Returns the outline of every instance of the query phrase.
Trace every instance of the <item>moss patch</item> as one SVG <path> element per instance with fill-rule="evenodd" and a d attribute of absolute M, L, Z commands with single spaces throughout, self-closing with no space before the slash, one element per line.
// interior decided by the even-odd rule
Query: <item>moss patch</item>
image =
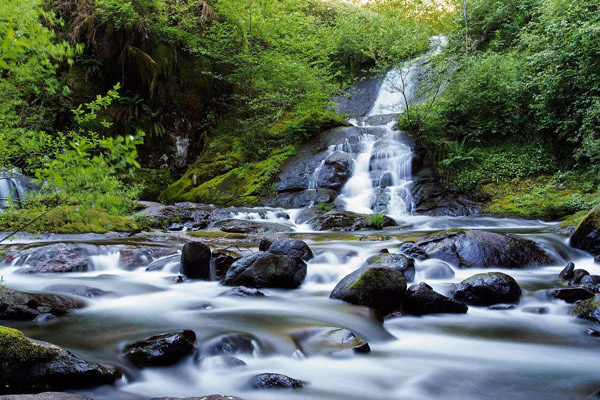
<path fill-rule="evenodd" d="M 290 143 L 294 144 L 300 141 L 305 141 L 326 130 L 341 126 L 349 126 L 348 122 L 342 117 L 336 113 L 329 111 L 314 110 L 312 111 L 292 113 L 285 116 L 269 129 L 269 134 L 275 138 Z"/>
<path fill-rule="evenodd" d="M 51 359 L 55 352 L 54 350 L 34 343 L 29 339 L 20 331 L 8 327 L 0 326 L 0 362 L 5 363 L 35 363 L 45 361 Z"/>
<path fill-rule="evenodd" d="M 126 216 L 115 216 L 95 209 L 91 207 L 65 206 L 58 206 L 46 212 L 38 208 L 13 210 L 5 214 L 0 214 L 0 230 L 5 231 L 22 230 L 27 232 L 72 233 L 96 233 L 119 232 L 131 232 L 145 228 L 143 222 L 132 217 Z"/>

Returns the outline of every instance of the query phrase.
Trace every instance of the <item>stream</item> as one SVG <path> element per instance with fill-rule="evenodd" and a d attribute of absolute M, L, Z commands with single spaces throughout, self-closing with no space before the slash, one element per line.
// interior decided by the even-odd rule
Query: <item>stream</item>
<path fill-rule="evenodd" d="M 357 122 L 368 130 L 361 138 L 355 157 L 353 173 L 339 195 L 347 210 L 366 214 L 384 212 L 400 224 L 380 231 L 315 232 L 310 225 L 294 223 L 301 210 L 264 209 L 236 214 L 235 218 L 288 224 L 294 230 L 286 236 L 306 241 L 316 256 L 308 262 L 308 274 L 302 286 L 297 290 L 260 289 L 266 296 L 260 298 L 219 296 L 227 289 L 218 282 L 189 280 L 175 284 L 171 278 L 179 272 L 179 254 L 161 259 L 163 268 L 147 272 L 148 262 L 126 270 L 119 267 L 120 254 L 113 246 L 158 245 L 181 249 L 183 243 L 176 234 L 130 237 L 87 235 L 53 236 L 34 238 L 23 236 L 12 241 L 38 246 L 56 242 L 85 243 L 95 250 L 91 271 L 56 274 L 21 274 L 13 263 L 0 266 L 5 286 L 28 292 L 47 292 L 46 287 L 57 284 L 84 285 L 108 291 L 113 295 L 85 299 L 88 305 L 51 323 L 0 321 L 4 325 L 21 329 L 27 336 L 61 346 L 85 359 L 120 368 L 125 376 L 114 385 L 77 392 L 95 399 L 142 399 L 165 396 L 182 397 L 218 394 L 238 396 L 247 400 L 297 400 L 428 399 L 432 400 L 497 399 L 586 399 L 600 387 L 600 376 L 596 370 L 600 356 L 599 338 L 584 333 L 595 325 L 571 315 L 572 305 L 552 298 L 547 291 L 560 286 L 559 272 L 569 260 L 592 274 L 600 274 L 600 267 L 590 255 L 568 246 L 568 238 L 552 230 L 556 223 L 479 216 L 463 217 L 433 217 L 415 214 L 411 196 L 411 149 L 404 133 L 393 130 L 393 124 L 370 126 Z M 328 298 L 338 282 L 384 248 L 394 253 L 404 241 L 415 241 L 430 233 L 455 228 L 478 229 L 511 234 L 532 240 L 564 262 L 559 265 L 523 270 L 492 269 L 514 276 L 524 293 L 517 307 L 502 310 L 471 306 L 466 314 L 446 314 L 417 317 L 404 315 L 379 322 L 368 309 Z M 126 342 L 181 329 L 192 329 L 197 335 L 198 355 L 176 365 L 136 370 L 122 360 L 121 351 Z M 301 351 L 295 338 L 300 331 L 317 327 L 346 328 L 369 343 L 370 353 L 335 352 L 329 344 L 315 343 L 310 350 Z M 233 369 L 217 358 L 208 358 L 210 345 L 219 336 L 240 332 L 252 336 L 253 351 L 235 355 L 247 364 Z M 416 283 L 425 281 L 443 295 L 451 295 L 453 285 L 485 269 L 453 269 L 455 276 L 441 279 L 424 278 L 434 260 L 416 260 Z M 266 372 L 284 374 L 307 383 L 301 390 L 252 390 L 245 384 L 252 376 Z M 391 99 L 382 95 L 372 108 L 381 114 Z M 258 242 L 238 248 L 245 256 L 257 251 Z M 544 307 L 543 314 L 527 312 L 533 308 Z M 344 151 L 344 142 L 328 151 Z M 281 219 L 279 211 L 285 211 L 291 218 Z"/>

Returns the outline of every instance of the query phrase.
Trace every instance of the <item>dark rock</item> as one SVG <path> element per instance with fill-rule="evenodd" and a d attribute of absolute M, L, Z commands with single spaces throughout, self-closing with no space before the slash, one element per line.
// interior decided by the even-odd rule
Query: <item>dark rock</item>
<path fill-rule="evenodd" d="M 435 292 L 430 286 L 423 282 L 409 287 L 404 296 L 402 307 L 402 311 L 407 314 L 415 315 L 419 316 L 428 314 L 451 313 L 466 313 L 468 309 L 466 305 Z"/>
<path fill-rule="evenodd" d="M 215 250 L 212 254 L 212 262 L 214 263 L 215 271 L 216 276 L 218 280 L 222 280 L 226 276 L 227 272 L 233 263 L 238 260 L 242 258 L 242 255 L 236 252 L 231 251 L 227 250 Z"/>
<path fill-rule="evenodd" d="M 219 296 L 228 297 L 265 297 L 264 293 L 263 293 L 258 290 L 254 288 L 249 288 L 242 286 L 238 286 L 240 287 L 235 287 L 221 293 Z"/>
<path fill-rule="evenodd" d="M 370 347 L 367 342 L 357 336 L 349 330 L 341 328 L 312 328 L 291 333 L 292 337 L 303 354 L 308 356 L 323 355 L 331 355 L 342 356 L 347 354 L 358 353 L 362 354 L 370 352 Z"/>
<path fill-rule="evenodd" d="M 421 275 L 424 279 L 450 279 L 454 278 L 455 274 L 454 270 L 446 263 L 441 261 L 435 260 L 429 260 L 425 266 L 419 271 Z"/>
<path fill-rule="evenodd" d="M 405 256 L 401 254 L 387 253 L 389 254 L 381 254 L 371 257 L 367 261 L 367 266 L 386 267 L 391 268 L 402 271 L 407 282 L 411 282 L 414 281 L 415 275 L 415 271 L 414 260 Z"/>
<path fill-rule="evenodd" d="M 547 314 L 549 311 L 550 310 L 546 307 L 536 307 L 530 306 L 532 307 L 524 307 L 522 311 L 523 312 L 534 314 Z"/>
<path fill-rule="evenodd" d="M 269 247 L 267 251 L 272 254 L 284 255 L 292 257 L 296 257 L 300 258 L 306 262 L 314 257 L 313 253 L 308 245 L 304 241 L 296 240 L 284 239 L 282 240 L 278 240 L 272 243 Z"/>
<path fill-rule="evenodd" d="M 453 297 L 456 300 L 470 305 L 479 306 L 488 306 L 500 303 L 506 303 L 510 304 L 519 302 L 522 292 L 517 282 L 510 276 L 503 273 L 495 272 L 477 274 L 466 279 L 456 286 Z"/>
<path fill-rule="evenodd" d="M 250 256 L 243 258 L 233 263 L 229 269 L 222 283 L 229 286 L 244 286 L 256 288 L 270 287 L 271 288 L 286 288 L 293 289 L 299 287 L 305 279 L 307 272 L 306 264 L 300 258 L 274 254 L 267 252 L 258 252 Z"/>
<path fill-rule="evenodd" d="M 386 248 L 379 250 L 379 252 L 377 253 L 382 254 L 388 254 L 390 253 L 388 249 Z"/>
<path fill-rule="evenodd" d="M 285 375 L 279 374 L 266 373 L 257 375 L 251 378 L 248 384 L 251 388 L 256 389 L 298 389 L 304 387 L 304 382 L 294 379 Z"/>
<path fill-rule="evenodd" d="M 272 197 L 266 201 L 266 205 L 287 208 L 297 208 L 310 207 L 322 203 L 330 204 L 335 200 L 338 194 L 336 191 L 329 189 L 319 188 L 315 190 L 304 190 L 296 192 L 290 192 L 280 193 Z"/>
<path fill-rule="evenodd" d="M 200 364 L 202 368 L 207 369 L 235 368 L 248 365 L 243 361 L 236 357 L 229 355 L 222 355 L 218 356 L 214 356 L 206 357 L 200 360 Z"/>
<path fill-rule="evenodd" d="M 180 268 L 180 272 L 187 277 L 193 279 L 210 280 L 211 276 L 211 248 L 202 242 L 189 242 L 184 245 L 182 251 Z"/>
<path fill-rule="evenodd" d="M 589 336 L 596 337 L 600 337 L 600 331 L 591 328 L 587 328 L 585 331 L 585 333 Z"/>
<path fill-rule="evenodd" d="M 489 310 L 512 310 L 516 308 L 517 307 L 513 304 L 496 304 L 498 305 L 493 305 L 488 307 Z"/>
<path fill-rule="evenodd" d="M 347 88 L 344 94 L 333 99 L 335 103 L 334 110 L 342 115 L 347 115 L 353 118 L 365 117 L 371 109 L 378 96 L 379 90 L 384 80 L 384 76 L 378 76 L 374 74 L 365 73 L 360 75 L 358 81 Z"/>
<path fill-rule="evenodd" d="M 14 395 L 10 395 L 0 396 L 0 399 L 5 400 L 94 400 L 80 395 L 70 393 L 58 392 L 44 392 L 46 393 L 32 394 Z"/>
<path fill-rule="evenodd" d="M 554 298 L 566 301 L 568 303 L 574 303 L 581 300 L 586 300 L 592 297 L 594 297 L 594 293 L 590 290 L 583 288 L 578 287 L 576 288 L 564 288 L 552 290 L 550 293 Z"/>
<path fill-rule="evenodd" d="M 573 310 L 573 314 L 580 318 L 591 320 L 596 322 L 600 322 L 600 294 L 596 294 L 595 296 L 589 299 L 583 301 L 575 305 Z"/>
<path fill-rule="evenodd" d="M 599 264 L 600 264 L 600 254 L 598 257 L 597 255 L 594 259 L 594 263 Z"/>
<path fill-rule="evenodd" d="M 27 273 L 55 273 L 78 272 L 84 272 L 93 269 L 93 265 L 90 256 L 94 254 L 96 249 L 92 246 L 82 244 L 68 243 L 58 243 L 39 246 L 17 251 L 18 260 L 15 266 L 27 266 L 18 272 Z M 10 250 L 4 258 L 9 257 L 15 257 Z"/>
<path fill-rule="evenodd" d="M 322 167 L 317 177 L 317 187 L 329 189 L 337 191 L 341 190 L 344 185 L 350 177 L 352 172 L 352 168 L 354 161 L 352 156 L 346 152 L 335 151 L 326 158 Z"/>
<path fill-rule="evenodd" d="M 74 295 L 87 298 L 92 298 L 106 296 L 113 296 L 116 294 L 113 292 L 105 291 L 101 289 L 87 286 L 83 285 L 71 284 L 55 284 L 49 286 L 44 289 L 47 291 L 57 293 L 61 293 Z"/>
<path fill-rule="evenodd" d="M 414 242 L 404 242 L 400 248 L 400 252 L 406 255 L 415 259 L 422 260 L 428 259 L 429 257 L 426 252 L 422 249 Z"/>
<path fill-rule="evenodd" d="M 575 268 L 575 264 L 571 262 L 569 262 L 563 270 L 559 273 L 559 277 L 566 280 L 569 280 L 573 277 Z"/>
<path fill-rule="evenodd" d="M 292 227 L 278 223 L 255 220 L 226 219 L 226 220 L 217 221 L 212 226 L 212 228 L 221 230 L 221 231 L 229 233 L 240 233 L 244 234 L 255 233 L 269 233 L 292 232 Z"/>
<path fill-rule="evenodd" d="M 573 275 L 569 283 L 569 284 L 573 285 L 574 284 L 579 284 L 583 278 L 584 277 L 589 275 L 589 272 L 585 270 L 581 269 L 576 269 L 573 271 Z"/>
<path fill-rule="evenodd" d="M 364 229 L 374 228 L 370 221 L 371 216 L 355 213 L 348 211 L 332 211 L 320 214 L 308 221 L 312 228 L 317 231 L 352 231 Z M 386 216 L 384 219 L 383 227 L 396 226 L 398 225 L 393 219 Z"/>
<path fill-rule="evenodd" d="M 262 238 L 260 242 L 259 243 L 259 251 L 266 252 L 269 248 L 272 245 L 273 241 L 267 238 Z"/>
<path fill-rule="evenodd" d="M 119 267 L 126 270 L 132 270 L 140 267 L 149 266 L 154 261 L 160 258 L 178 253 L 176 249 L 167 247 L 151 246 L 146 246 L 144 247 L 126 248 L 119 250 Z"/>
<path fill-rule="evenodd" d="M 586 275 L 581 278 L 580 283 L 583 287 L 584 286 L 592 288 L 595 286 L 600 284 L 600 276 L 598 275 Z"/>
<path fill-rule="evenodd" d="M 213 210 L 212 206 L 187 202 L 164 206 L 155 203 L 147 202 L 138 202 L 149 207 L 139 213 L 140 216 L 151 218 L 153 228 L 172 230 L 179 231 L 185 229 L 189 231 L 196 231 L 208 227 L 212 220 Z"/>
<path fill-rule="evenodd" d="M 194 332 L 190 330 L 185 330 L 176 332 L 153 336 L 127 344 L 124 348 L 124 356 L 134 365 L 139 368 L 172 365 L 193 354 L 196 348 L 195 344 L 196 336 Z"/>
<path fill-rule="evenodd" d="M 19 331 L 4 327 L 0 327 L 0 383 L 0 394 L 33 393 L 85 388 L 114 383 L 121 376 L 119 372 L 80 359 L 71 353 L 57 346 L 44 342 L 33 340 L 26 337 Z M 54 397 L 58 400 L 62 397 Z"/>
<path fill-rule="evenodd" d="M 45 313 L 37 316 L 33 321 L 37 323 L 44 323 L 56 321 L 58 318 L 54 315 L 49 313 Z"/>
<path fill-rule="evenodd" d="M 83 302 L 65 296 L 46 294 L 34 294 L 22 292 L 10 289 L 0 289 L 0 319 L 7 320 L 33 320 L 41 314 L 52 314 L 56 316 L 61 316 L 73 310 L 84 306 Z"/>
<path fill-rule="evenodd" d="M 519 269 L 556 264 L 561 261 L 545 251 L 534 242 L 529 240 L 496 233 L 478 230 L 457 231 L 450 231 L 422 239 L 416 244 L 432 258 L 440 259 L 461 268 L 483 268 L 498 267 Z"/>
<path fill-rule="evenodd" d="M 600 207 L 595 207 L 579 224 L 570 239 L 570 244 L 571 246 L 588 252 L 595 256 L 600 255 Z"/>
<path fill-rule="evenodd" d="M 202 354 L 219 355 L 247 354 L 251 354 L 254 350 L 253 339 L 250 335 L 242 333 L 234 333 L 218 337 L 209 341 L 202 346 Z"/>
<path fill-rule="evenodd" d="M 342 300 L 352 304 L 367 306 L 372 308 L 384 315 L 400 310 L 402 305 L 402 298 L 406 290 L 406 280 L 402 271 L 400 270 L 387 267 L 363 267 L 353 272 L 342 279 L 336 286 L 330 294 L 330 298 Z"/>

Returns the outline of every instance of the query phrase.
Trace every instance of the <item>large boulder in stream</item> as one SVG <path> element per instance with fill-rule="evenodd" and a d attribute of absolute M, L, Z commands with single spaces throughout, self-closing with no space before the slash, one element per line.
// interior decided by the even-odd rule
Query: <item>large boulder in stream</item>
<path fill-rule="evenodd" d="M 65 350 L 49 343 L 29 339 L 17 330 L 0 326 L 0 389 L 0 394 L 30 393 L 85 388 L 114 383 L 121 375 L 118 371 L 85 361 Z"/>
<path fill-rule="evenodd" d="M 284 255 L 292 257 L 297 257 L 307 261 L 314 257 L 313 253 L 308 245 L 304 241 L 287 239 L 282 239 L 274 242 L 268 247 L 267 251 L 272 254 Z"/>
<path fill-rule="evenodd" d="M 502 234 L 479 230 L 456 230 L 433 235 L 424 238 L 416 243 L 429 257 L 439 259 L 461 268 L 489 268 L 494 267 L 520 269 L 559 264 L 561 260 L 547 252 L 533 241 L 525 239 Z"/>
<path fill-rule="evenodd" d="M 0 400 L 93 400 L 93 399 L 76 394 L 63 392 L 43 392 L 45 393 L 33 394 L 10 395 L 0 396 Z"/>
<path fill-rule="evenodd" d="M 77 272 L 84 272 L 94 268 L 90 256 L 94 254 L 94 246 L 75 243 L 57 243 L 31 247 L 22 249 L 12 248 L 2 257 L 2 262 L 9 263 L 16 259 L 15 266 L 20 266 L 24 267 L 18 272 L 27 273 L 54 273 Z"/>
<path fill-rule="evenodd" d="M 233 263 L 229 269 L 223 281 L 223 285 L 234 286 L 244 286 L 254 288 L 282 288 L 293 289 L 299 287 L 305 279 L 307 272 L 307 267 L 304 261 L 300 258 L 266 252 L 257 252 L 250 256 L 241 259 Z"/>
<path fill-rule="evenodd" d="M 253 377 L 249 380 L 248 385 L 250 388 L 259 390 L 264 389 L 299 389 L 303 387 L 305 383 L 301 381 L 282 374 L 264 373 L 265 374 L 260 374 Z"/>
<path fill-rule="evenodd" d="M 502 303 L 512 304 L 518 303 L 522 294 L 522 290 L 514 278 L 506 274 L 498 272 L 488 272 L 474 275 L 464 280 L 455 287 L 453 298 L 458 301 L 469 305 L 480 306 L 489 306 Z"/>
<path fill-rule="evenodd" d="M 210 280 L 211 276 L 210 270 L 211 268 L 211 250 L 209 246 L 199 241 L 187 242 L 183 247 L 180 264 L 180 272 L 189 278 L 193 279 Z"/>
<path fill-rule="evenodd" d="M 402 299 L 407 287 L 405 276 L 402 270 L 386 267 L 372 267 L 368 266 L 359 269 L 344 277 L 336 286 L 330 294 L 330 298 L 337 299 L 353 304 L 371 307 L 384 315 L 400 310 L 402 305 Z"/>
<path fill-rule="evenodd" d="M 414 260 L 401 254 L 389 253 L 383 253 L 371 257 L 366 261 L 367 266 L 376 267 L 386 267 L 398 270 L 402 272 L 407 282 L 412 282 L 415 277 L 415 265 Z"/>
<path fill-rule="evenodd" d="M 315 231 L 353 231 L 363 229 L 378 229 L 384 227 L 397 226 L 397 223 L 391 218 L 386 216 L 382 216 L 382 225 L 374 224 L 373 215 L 368 215 L 360 214 L 348 211 L 336 211 L 338 210 L 324 213 L 319 213 L 314 217 L 307 221 Z"/>
<path fill-rule="evenodd" d="M 402 308 L 402 311 L 407 314 L 419 316 L 429 314 L 452 313 L 466 313 L 468 308 L 465 304 L 449 298 L 441 294 L 434 291 L 430 286 L 423 282 L 410 286 L 404 296 Z"/>
<path fill-rule="evenodd" d="M 139 368 L 173 365 L 194 353 L 196 349 L 195 343 L 196 339 L 195 333 L 189 329 L 181 331 L 153 336 L 127 344 L 124 348 L 124 356 L 135 366 Z"/>
<path fill-rule="evenodd" d="M 240 233 L 244 234 L 259 233 L 276 233 L 291 232 L 292 228 L 288 225 L 272 222 L 253 220 L 225 219 L 214 223 L 211 228 L 217 229 L 227 233 Z"/>
<path fill-rule="evenodd" d="M 573 310 L 573 314 L 580 318 L 587 319 L 596 322 L 600 323 L 600 294 L 596 294 L 595 296 L 589 299 L 583 301 L 579 303 L 575 306 Z"/>
<path fill-rule="evenodd" d="M 292 337 L 302 354 L 308 356 L 324 355 L 343 356 L 355 354 L 364 354 L 370 352 L 370 347 L 368 343 L 347 329 L 323 327 L 324 328 L 309 328 L 297 331 L 291 333 Z"/>
<path fill-rule="evenodd" d="M 600 255 L 600 206 L 597 206 L 581 221 L 570 239 L 570 244 L 571 246 L 588 252 L 595 256 Z"/>
<path fill-rule="evenodd" d="M 32 320 L 50 315 L 55 316 L 61 316 L 73 310 L 84 306 L 83 302 L 66 296 L 50 294 L 37 294 L 22 292 L 10 289 L 0 289 L 0 320 Z"/>

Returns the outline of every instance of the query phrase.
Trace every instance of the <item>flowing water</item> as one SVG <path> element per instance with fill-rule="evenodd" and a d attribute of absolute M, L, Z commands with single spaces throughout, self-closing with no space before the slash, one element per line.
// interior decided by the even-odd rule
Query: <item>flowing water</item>
<path fill-rule="evenodd" d="M 388 126 L 366 127 L 356 153 L 354 172 L 342 194 L 348 209 L 361 212 L 378 212 L 384 209 L 399 221 L 400 227 L 382 231 L 348 232 L 311 232 L 310 226 L 294 223 L 299 210 L 255 209 L 230 215 L 235 218 L 287 223 L 296 231 L 290 235 L 306 241 L 317 256 L 308 262 L 308 277 L 298 290 L 261 289 L 267 296 L 263 298 L 220 297 L 225 288 L 217 282 L 192 281 L 176 284 L 170 279 L 178 272 L 179 258 L 177 254 L 153 263 L 164 267 L 147 271 L 148 263 L 141 263 L 132 270 L 121 270 L 115 244 L 142 245 L 149 243 L 139 239 L 69 236 L 95 249 L 94 268 L 89 272 L 57 274 L 19 274 L 13 265 L 0 266 L 6 287 L 40 293 L 53 284 L 82 284 L 114 293 L 110 296 L 86 299 L 87 306 L 52 323 L 0 322 L 23 330 L 28 336 L 60 345 L 84 358 L 122 369 L 125 377 L 117 384 L 80 392 L 96 399 L 143 399 L 160 396 L 201 396 L 216 393 L 238 396 L 248 400 L 314 399 L 319 400 L 385 399 L 476 400 L 587 399 L 600 385 L 597 368 L 600 357 L 599 339 L 583 333 L 592 323 L 573 318 L 568 304 L 551 298 L 546 291 L 559 285 L 558 273 L 569 260 L 593 274 L 600 274 L 600 268 L 589 255 L 569 247 L 565 236 L 547 232 L 554 224 L 540 222 L 482 217 L 432 217 L 413 215 L 410 193 L 412 153 L 403 134 Z M 337 282 L 383 248 L 395 252 L 403 241 L 415 240 L 431 232 L 453 228 L 485 229 L 530 238 L 562 259 L 562 264 L 538 269 L 505 271 L 517 280 L 525 292 L 521 302 L 515 309 L 499 310 L 471 307 L 466 315 L 401 316 L 379 324 L 366 309 L 329 299 L 329 294 Z M 120 352 L 125 343 L 159 333 L 186 328 L 196 331 L 199 355 L 173 367 L 134 370 L 124 363 Z M 330 354 L 337 349 L 323 345 L 314 352 L 301 352 L 293 337 L 297 332 L 314 327 L 344 327 L 369 342 L 372 351 L 367 354 Z M 207 343 L 223 334 L 246 333 L 254 337 L 254 352 L 237 356 L 248 365 L 229 369 L 217 360 L 199 362 L 206 355 Z M 308 383 L 303 389 L 291 391 L 253 391 L 245 385 L 250 377 L 265 372 L 285 374 Z M 454 278 L 425 280 L 436 290 L 447 295 L 454 284 L 482 270 L 454 268 Z M 424 272 L 432 265 L 432 260 L 416 262 L 416 282 L 423 281 Z M 540 315 L 523 312 L 525 307 L 546 306 L 548 313 Z M 158 243 L 180 249 L 181 241 L 164 239 Z M 257 244 L 237 249 L 246 255 L 256 250 Z M 349 143 L 341 143 L 330 151 L 349 151 Z M 65 240 L 57 236 L 48 240 Z"/>

